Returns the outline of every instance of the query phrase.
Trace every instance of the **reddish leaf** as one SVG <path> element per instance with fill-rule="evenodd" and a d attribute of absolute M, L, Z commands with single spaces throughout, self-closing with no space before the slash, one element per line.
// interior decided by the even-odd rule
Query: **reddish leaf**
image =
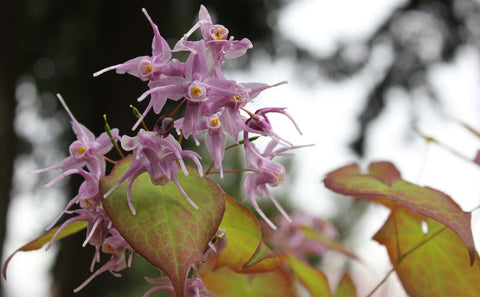
<path fill-rule="evenodd" d="M 43 247 L 47 243 L 49 243 L 54 236 L 57 231 L 61 226 L 58 226 L 45 233 L 23 246 L 18 249 L 9 256 L 6 260 L 3 266 L 2 274 L 4 279 L 6 280 L 6 272 L 8 264 L 15 254 L 20 251 L 30 251 L 37 250 Z M 88 223 L 85 221 L 78 221 L 70 224 L 57 235 L 56 240 L 58 240 L 76 233 L 86 228 Z"/>
<path fill-rule="evenodd" d="M 357 296 L 356 291 L 356 287 L 351 278 L 349 273 L 345 272 L 342 277 L 337 288 L 337 290 L 334 296 L 335 297 L 355 297 Z"/>
<path fill-rule="evenodd" d="M 480 151 L 478 151 L 476 157 L 475 156 L 474 162 L 478 165 L 480 165 Z"/>
<path fill-rule="evenodd" d="M 474 255 L 476 260 L 473 266 L 469 266 L 469 256 L 460 237 L 444 225 L 417 213 L 413 212 L 402 206 L 397 205 L 384 225 L 373 238 L 386 247 L 393 265 L 397 265 L 396 271 L 407 293 L 412 297 L 434 296 L 443 297 L 459 296 L 466 297 L 478 296 L 480 289 L 480 260 L 476 252 Z M 422 227 L 422 221 L 428 228 L 428 232 L 424 234 Z"/>
<path fill-rule="evenodd" d="M 373 162 L 375 163 L 371 163 L 368 169 L 369 175 L 375 176 L 379 179 L 384 183 L 390 186 L 392 186 L 395 182 L 400 181 L 402 180 L 400 172 L 398 170 L 392 163 L 388 162 Z"/>
<path fill-rule="evenodd" d="M 342 168 L 327 175 L 324 181 L 326 187 L 338 193 L 362 198 L 373 199 L 380 197 L 391 200 L 408 208 L 413 211 L 434 219 L 450 228 L 460 236 L 464 242 L 469 252 L 472 265 L 475 258 L 475 248 L 471 228 L 471 214 L 468 212 L 463 212 L 459 206 L 447 195 L 437 190 L 427 187 L 422 187 L 402 180 L 392 164 L 385 162 L 374 163 L 369 167 L 374 169 L 368 174 L 356 174 L 353 170 L 349 169 L 347 173 L 343 174 Z M 377 176 L 373 174 L 382 174 Z"/>
<path fill-rule="evenodd" d="M 294 289 L 292 279 L 284 269 L 279 268 L 272 272 L 254 273 L 239 273 L 232 270 L 227 267 L 222 267 L 215 269 L 215 263 L 206 263 L 200 267 L 201 277 L 209 291 L 217 297 L 293 297 Z"/>
<path fill-rule="evenodd" d="M 224 194 L 217 184 L 204 177 L 200 177 L 195 169 L 189 168 L 189 176 L 184 176 L 181 172 L 178 177 L 179 182 L 191 199 L 198 205 L 199 209 L 194 209 L 172 182 L 162 186 L 153 185 L 147 173 L 138 176 L 133 184 L 132 193 L 133 203 L 137 214 L 133 216 L 128 206 L 126 196 L 126 182 L 122 183 L 109 197 L 103 200 L 103 204 L 114 225 L 134 250 L 152 264 L 166 273 L 171 280 L 177 296 L 184 296 L 184 290 L 187 274 L 193 264 L 202 260 L 204 252 L 209 242 L 215 234 L 221 221 L 224 210 Z M 129 167 L 131 156 L 117 163 L 109 176 L 100 180 L 100 187 L 102 195 L 110 189 Z"/>
<path fill-rule="evenodd" d="M 282 262 L 288 265 L 298 279 L 309 292 L 312 297 L 327 297 L 331 296 L 327 278 L 323 272 L 313 267 L 307 263 L 301 260 L 292 254 L 283 254 L 278 256 Z"/>

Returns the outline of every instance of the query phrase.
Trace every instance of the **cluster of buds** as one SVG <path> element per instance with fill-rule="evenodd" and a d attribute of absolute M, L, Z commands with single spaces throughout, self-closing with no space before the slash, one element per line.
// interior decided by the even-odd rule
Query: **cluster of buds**
<path fill-rule="evenodd" d="M 99 261 L 101 251 L 111 255 L 111 260 L 98 270 L 76 290 L 80 289 L 100 273 L 107 271 L 118 277 L 118 271 L 127 267 L 126 253 L 132 250 L 114 227 L 101 205 L 101 199 L 108 197 L 120 184 L 127 181 L 127 198 L 131 213 L 135 215 L 131 194 L 132 185 L 140 174 L 147 172 L 153 184 L 162 186 L 172 181 L 194 208 L 198 208 L 183 189 L 177 178 L 179 171 L 188 174 L 183 158 L 194 161 L 201 176 L 205 174 L 200 162 L 201 156 L 196 152 L 182 149 L 181 143 L 171 133 L 176 130 L 185 139 L 192 137 L 197 147 L 202 139 L 221 177 L 228 172 L 222 169 L 228 134 L 236 145 L 244 145 L 247 168 L 239 170 L 248 172 L 244 180 L 245 200 L 250 200 L 254 208 L 273 230 L 277 228 L 258 206 L 256 199 L 268 196 L 288 221 L 289 217 L 277 202 L 268 188 L 282 183 L 286 168 L 272 160 L 277 156 L 286 155 L 288 151 L 296 147 L 275 133 L 268 117 L 272 112 L 286 116 L 298 129 L 292 117 L 282 108 L 263 108 L 251 113 L 246 106 L 264 90 L 280 85 L 284 82 L 271 85 L 262 83 L 240 83 L 226 78 L 221 67 L 225 60 L 241 56 L 253 45 L 248 39 L 236 40 L 229 36 L 228 29 L 221 25 L 213 24 L 207 9 L 201 5 L 198 21 L 176 44 L 172 50 L 146 11 L 142 10 L 151 25 L 154 34 L 151 56 L 141 56 L 96 72 L 94 77 L 113 69 L 119 74 L 127 73 L 147 82 L 149 89 L 138 97 L 138 101 L 150 100 L 145 110 L 131 130 L 136 130 L 151 110 L 159 117 L 153 130 L 140 129 L 135 137 L 119 136 L 118 129 L 111 129 L 97 137 L 75 119 L 62 98 L 58 96 L 69 115 L 77 138 L 70 146 L 70 155 L 59 165 L 36 171 L 40 172 L 56 169 L 65 170 L 62 174 L 47 185 L 51 185 L 69 175 L 78 174 L 85 178 L 76 197 L 72 199 L 62 213 L 75 215 L 63 223 L 56 234 L 73 222 L 85 220 L 88 224 L 85 245 L 90 244 L 97 248 L 92 264 L 92 272 L 95 263 Z M 133 156 L 130 167 L 110 190 L 100 197 L 99 190 L 99 179 L 106 174 L 105 156 L 119 141 L 124 151 L 131 151 Z M 189 296 L 210 296 L 199 279 L 191 279 Z M 167 100 L 179 101 L 179 105 L 173 115 L 159 116 Z M 262 153 L 249 138 L 258 135 L 268 137 L 270 141 Z M 172 52 L 186 51 L 190 54 L 184 63 L 172 57 Z M 170 290 L 170 284 L 163 278 L 151 282 L 163 284 L 147 294 L 158 290 Z M 196 30 L 200 30 L 203 39 L 193 41 L 188 39 Z M 175 115 L 181 105 L 185 105 L 185 112 L 182 118 Z M 72 211 L 74 204 L 79 206 Z"/>

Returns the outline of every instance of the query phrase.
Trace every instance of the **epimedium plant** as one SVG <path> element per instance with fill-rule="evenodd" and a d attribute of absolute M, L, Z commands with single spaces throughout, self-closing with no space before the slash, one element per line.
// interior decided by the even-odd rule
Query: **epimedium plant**
<path fill-rule="evenodd" d="M 82 230 L 87 230 L 83 246 L 90 245 L 95 248 L 90 277 L 73 291 L 79 291 L 104 271 L 119 277 L 122 270 L 131 266 L 132 253 L 137 253 L 162 272 L 157 278 L 145 277 L 153 286 L 143 296 L 149 296 L 158 291 L 168 291 L 173 296 L 203 297 L 284 296 L 299 296 L 298 283 L 312 296 L 350 297 L 358 294 L 349 272 L 345 272 L 335 290 L 331 290 L 326 274 L 308 261 L 313 257 L 322 257 L 327 250 L 333 250 L 356 262 L 356 256 L 337 241 L 336 229 L 327 222 L 304 213 L 288 214 L 275 199 L 270 189 L 281 184 L 285 176 L 285 168 L 273 159 L 279 156 L 289 156 L 292 150 L 298 148 L 275 132 L 269 119 L 270 113 L 282 114 L 300 131 L 294 120 L 282 107 L 268 107 L 251 111 L 248 104 L 263 91 L 283 84 L 241 83 L 228 79 L 221 70 L 225 60 L 239 57 L 253 46 L 248 39 L 235 40 L 224 26 L 213 23 L 206 8 L 201 5 L 198 22 L 171 49 L 146 11 L 143 11 L 154 32 L 151 56 L 141 56 L 96 72 L 94 76 L 113 70 L 121 74 L 127 73 L 147 82 L 149 89 L 138 97 L 138 101 L 150 100 L 142 115 L 134 108 L 138 119 L 131 130 L 139 132 L 134 136 L 120 135 L 119 129 L 111 129 L 106 121 L 106 131 L 97 137 L 74 118 L 62 97 L 58 97 L 71 119 L 72 127 L 77 139 L 69 146 L 70 155 L 58 165 L 36 171 L 63 170 L 61 174 L 46 186 L 50 186 L 70 175 L 77 174 L 84 178 L 76 196 L 72 198 L 58 218 L 42 235 L 16 251 L 34 250 Z M 480 266 L 471 231 L 471 214 L 462 210 L 451 197 L 432 188 L 419 186 L 404 180 L 394 165 L 388 162 L 373 162 L 365 173 L 355 164 L 342 167 L 328 174 L 324 180 L 325 186 L 335 192 L 374 203 L 380 203 L 391 210 L 391 215 L 373 238 L 387 248 L 393 268 L 371 293 L 370 297 L 391 273 L 396 272 L 409 296 L 477 296 L 480 291 Z M 248 208 L 225 193 L 220 185 L 207 178 L 211 174 L 223 175 L 234 172 L 245 172 L 243 191 L 262 221 Z M 246 168 L 224 171 L 223 162 L 225 152 L 234 147 L 244 147 Z M 198 147 L 203 141 L 212 160 L 211 166 L 204 171 L 199 153 L 182 149 L 182 141 L 190 136 Z M 269 197 L 281 215 L 275 224 L 260 208 L 256 200 Z M 170 115 L 161 114 L 167 100 L 178 101 L 178 106 Z M 149 129 L 142 120 L 152 111 L 157 118 L 156 124 Z M 269 142 L 262 151 L 256 146 L 255 140 L 260 137 L 268 138 Z M 185 51 L 189 56 L 182 62 L 172 57 L 172 52 Z M 114 148 L 118 153 L 120 160 L 113 161 L 104 156 Z M 197 29 L 201 34 L 201 40 L 190 40 Z M 94 269 L 104 256 L 110 257 L 100 268 Z M 15 252 L 4 263 L 2 276 L 6 279 L 6 266 Z M 113 169 L 107 173 L 106 161 L 114 164 Z M 54 227 L 63 215 L 69 216 L 66 220 Z M 189 159 L 195 166 L 186 166 L 184 159 Z M 186 110 L 181 117 L 178 112 L 183 105 Z"/>

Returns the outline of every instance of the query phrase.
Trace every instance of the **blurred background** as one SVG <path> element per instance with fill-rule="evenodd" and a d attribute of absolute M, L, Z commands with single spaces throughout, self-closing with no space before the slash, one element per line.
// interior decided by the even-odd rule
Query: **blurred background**
<path fill-rule="evenodd" d="M 326 191 L 320 181 L 327 172 L 354 161 L 364 165 L 373 160 L 389 160 L 395 163 L 407 180 L 439 189 L 450 195 L 468 212 L 480 204 L 480 169 L 472 162 L 480 146 L 480 140 L 460 125 L 459 120 L 480 130 L 480 59 L 480 3 L 476 0 L 394 0 L 340 1 L 306 0 L 114 1 L 0 0 L 0 157 L 0 252 L 3 260 L 17 248 L 42 233 L 76 192 L 80 179 L 72 178 L 49 189 L 42 188 L 55 174 L 28 175 L 29 171 L 56 164 L 65 157 L 73 136 L 67 115 L 55 99 L 55 93 L 61 93 L 77 119 L 97 135 L 104 131 L 103 114 L 107 114 L 110 126 L 119 128 L 122 134 L 129 134 L 135 120 L 128 105 L 147 89 L 146 84 L 131 76 L 108 73 L 93 79 L 92 72 L 151 52 L 152 31 L 140 8 L 145 7 L 171 46 L 196 22 L 200 3 L 207 7 L 215 23 L 224 24 L 237 39 L 249 38 L 255 46 L 243 57 L 225 63 L 227 77 L 241 81 L 255 81 L 273 84 L 288 79 L 289 84 L 269 90 L 256 99 L 254 107 L 286 107 L 302 129 L 304 135 L 298 135 L 293 126 L 282 118 L 273 119 L 276 132 L 296 144 L 316 144 L 297 151 L 296 156 L 286 164 L 288 171 L 286 184 L 274 191 L 290 209 L 302 209 L 334 223 L 344 244 L 358 254 L 361 261 L 353 262 L 329 253 L 322 261 L 333 287 L 343 267 L 349 266 L 361 297 L 370 291 L 389 269 L 388 258 L 384 249 L 370 239 L 388 213 L 380 207 L 364 205 Z M 151 286 L 143 280 L 143 276 L 154 277 L 156 272 L 138 257 L 134 258 L 134 268 L 125 270 L 123 278 L 117 279 L 105 272 L 76 295 L 71 291 L 90 275 L 89 269 L 93 248 L 81 248 L 83 233 L 61 241 L 50 250 L 18 254 L 10 263 L 7 283 L 2 278 L 0 296 L 140 296 Z M 393 275 L 375 296 L 406 296 Z M 460 153 L 460 157 L 435 144 L 429 144 L 415 133 L 415 128 L 434 137 Z M 228 192 L 241 199 L 240 188 L 241 175 L 225 181 Z M 474 213 L 472 222 L 477 244 L 479 227 L 478 215 Z M 226 162 L 240 164 L 234 153 Z M 136 104 L 142 112 L 145 104 Z"/>

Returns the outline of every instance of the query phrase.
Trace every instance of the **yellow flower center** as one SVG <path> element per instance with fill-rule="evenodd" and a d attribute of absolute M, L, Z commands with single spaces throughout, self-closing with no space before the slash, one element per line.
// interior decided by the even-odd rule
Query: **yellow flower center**
<path fill-rule="evenodd" d="M 81 155 L 87 150 L 85 148 L 80 146 L 81 147 L 76 148 L 78 149 L 76 150 L 79 155 Z"/>
<path fill-rule="evenodd" d="M 243 102 L 244 100 L 245 99 L 239 96 L 234 96 L 234 97 L 237 102 Z"/>
<path fill-rule="evenodd" d="M 211 121 L 212 126 L 215 127 L 218 125 L 219 121 L 219 119 L 217 118 L 213 119 Z"/>
<path fill-rule="evenodd" d="M 217 29 L 217 31 L 214 36 L 216 40 L 220 40 L 223 36 L 224 35 L 220 33 L 222 29 L 221 27 Z"/>
<path fill-rule="evenodd" d="M 147 64 L 148 65 L 146 65 L 144 70 L 146 74 L 148 74 L 152 72 L 152 66 Z"/>
<path fill-rule="evenodd" d="M 193 87 L 191 91 L 194 96 L 198 96 L 202 93 L 201 89 L 197 87 Z"/>

